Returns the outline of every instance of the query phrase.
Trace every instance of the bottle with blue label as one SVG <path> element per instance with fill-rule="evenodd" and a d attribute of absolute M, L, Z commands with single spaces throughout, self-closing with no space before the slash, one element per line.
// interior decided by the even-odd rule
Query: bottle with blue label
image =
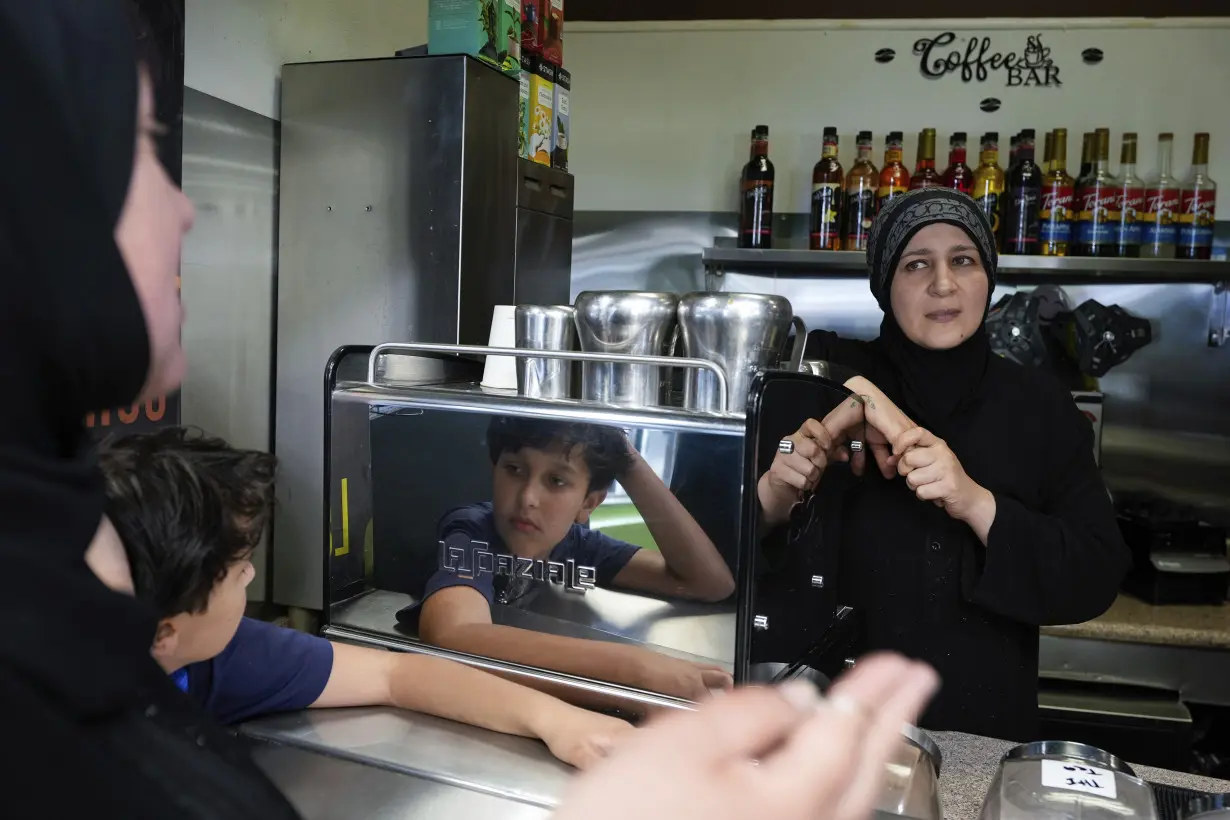
<path fill-rule="evenodd" d="M 1171 259 L 1175 258 L 1181 192 L 1179 183 L 1172 175 L 1173 149 L 1173 133 L 1161 133 L 1158 138 L 1158 172 L 1149 179 L 1145 192 L 1144 207 L 1140 215 L 1142 230 L 1140 257 L 1154 259 Z"/>
<path fill-rule="evenodd" d="M 1192 167 L 1182 189 L 1180 203 L 1177 258 L 1206 260 L 1211 257 L 1215 213 L 1216 183 L 1208 176 L 1209 133 L 1197 133 L 1194 142 Z"/>
<path fill-rule="evenodd" d="M 1093 142 L 1093 164 L 1089 174 L 1079 181 L 1076 197 L 1077 225 L 1075 244 L 1078 256 L 1113 257 L 1118 256 L 1118 238 L 1120 218 L 1119 208 L 1121 196 L 1120 182 L 1109 171 L 1109 129 L 1101 128 L 1095 131 Z"/>
<path fill-rule="evenodd" d="M 1119 176 L 1120 180 L 1118 243 L 1118 256 L 1128 258 L 1139 258 L 1143 229 L 1143 224 L 1139 219 L 1144 207 L 1144 182 L 1137 175 L 1137 134 L 1126 132 L 1123 136 Z"/>
<path fill-rule="evenodd" d="M 1039 213 L 1040 227 L 1040 250 L 1043 256 L 1067 256 L 1072 245 L 1072 228 L 1075 182 L 1066 170 L 1067 146 L 1067 129 L 1058 127 L 1053 133 L 1052 158 L 1042 185 Z"/>

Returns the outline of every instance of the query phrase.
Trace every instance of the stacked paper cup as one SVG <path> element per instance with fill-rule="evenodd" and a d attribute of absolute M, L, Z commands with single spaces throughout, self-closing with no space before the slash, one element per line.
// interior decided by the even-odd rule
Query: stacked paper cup
<path fill-rule="evenodd" d="M 482 387 L 517 390 L 517 373 L 515 357 L 487 355 L 485 362 L 484 373 L 481 383 Z M 492 347 L 516 348 L 516 325 L 515 321 L 516 307 L 511 305 L 498 305 L 494 307 L 488 345 Z"/>

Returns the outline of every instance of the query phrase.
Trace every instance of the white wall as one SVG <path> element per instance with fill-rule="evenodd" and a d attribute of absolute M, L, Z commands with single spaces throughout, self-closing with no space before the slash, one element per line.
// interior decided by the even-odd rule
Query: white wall
<path fill-rule="evenodd" d="M 978 30 L 968 22 L 753 21 L 674 24 L 571 23 L 566 29 L 565 61 L 573 77 L 570 163 L 577 180 L 577 209 L 735 211 L 738 173 L 747 156 L 748 131 L 759 122 L 771 127 L 770 155 L 777 169 L 776 211 L 807 211 L 811 169 L 819 157 L 823 127 L 838 127 L 843 166 L 853 162 L 855 131 L 870 128 L 876 137 L 874 161 L 881 166 L 886 131 L 905 131 L 907 164 L 914 163 L 917 131 L 937 127 L 941 168 L 945 163 L 949 132 L 964 129 L 973 141 L 986 130 L 998 130 L 1004 142 L 1021 128 L 1033 127 L 1039 136 L 1054 127 L 1069 128 L 1069 167 L 1079 163 L 1081 133 L 1099 126 L 1112 129 L 1112 168 L 1118 165 L 1119 138 L 1125 129 L 1140 133 L 1141 167 L 1150 172 L 1155 164 L 1157 132 L 1176 133 L 1175 163 L 1180 173 L 1187 171 L 1194 131 L 1211 132 L 1212 177 L 1230 182 L 1230 17 L 1197 21 L 982 21 Z M 993 50 L 1021 52 L 1027 35 L 1040 33 L 1061 73 L 1062 88 L 1007 88 L 1002 77 L 965 84 L 956 76 L 925 80 L 911 51 L 916 39 L 963 26 L 957 36 L 990 36 Z M 1087 47 L 1102 48 L 1105 58 L 1099 66 L 1085 66 L 1080 53 Z M 992 95 L 1004 103 L 997 113 L 982 113 L 977 103 Z M 895 48 L 896 60 L 883 66 L 873 60 L 877 48 Z"/>
<path fill-rule="evenodd" d="M 269 117 L 278 118 L 278 81 L 283 63 L 383 56 L 426 42 L 427 0 L 186 0 L 186 24 L 185 85 Z"/>

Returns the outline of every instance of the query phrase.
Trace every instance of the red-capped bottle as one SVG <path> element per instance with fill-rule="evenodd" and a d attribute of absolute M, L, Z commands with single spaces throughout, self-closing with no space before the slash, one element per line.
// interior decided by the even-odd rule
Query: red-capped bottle
<path fill-rule="evenodd" d="M 971 194 L 973 183 L 973 172 L 966 163 L 967 157 L 967 134 L 963 132 L 955 132 L 950 139 L 950 150 L 948 160 L 948 166 L 942 174 L 941 182 L 944 187 L 955 189 L 967 194 Z"/>

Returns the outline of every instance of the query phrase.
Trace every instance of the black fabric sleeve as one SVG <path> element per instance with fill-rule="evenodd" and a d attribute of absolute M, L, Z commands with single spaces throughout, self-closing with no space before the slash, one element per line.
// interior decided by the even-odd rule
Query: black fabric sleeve
<path fill-rule="evenodd" d="M 1056 411 L 1054 443 L 1045 473 L 1045 489 L 1041 510 L 1031 510 L 1019 501 L 996 493 L 996 513 L 986 547 L 967 557 L 963 578 L 966 596 L 973 602 L 997 614 L 1031 625 L 1083 623 L 1104 613 L 1115 600 L 1120 583 L 1131 565 L 1131 555 L 1120 534 L 1113 506 L 1093 457 L 1093 430 L 1074 404 Z"/>

